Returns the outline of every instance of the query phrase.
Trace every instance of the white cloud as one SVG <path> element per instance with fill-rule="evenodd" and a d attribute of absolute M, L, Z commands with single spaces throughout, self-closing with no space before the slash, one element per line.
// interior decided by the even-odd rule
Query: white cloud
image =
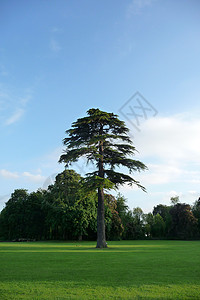
<path fill-rule="evenodd" d="M 29 172 L 18 173 L 16 172 L 11 172 L 7 170 L 3 169 L 1 169 L 0 172 L 0 176 L 7 179 L 20 179 L 27 178 L 32 182 L 36 182 L 43 183 L 46 178 L 40 174 L 33 174 Z"/>
<path fill-rule="evenodd" d="M 200 120 L 185 113 L 166 117 L 158 117 L 150 118 L 142 123 L 140 126 L 140 132 L 135 132 L 134 128 L 131 129 L 134 136 L 133 141 L 136 148 L 139 152 L 139 154 L 136 153 L 136 158 L 144 162 L 147 166 L 148 170 L 144 172 L 134 174 L 134 178 L 137 180 L 148 189 L 158 186 L 168 188 L 176 186 L 182 187 L 182 191 L 197 189 L 200 182 L 200 155 L 199 151 L 200 147 L 200 140 L 199 136 L 200 130 Z"/>
<path fill-rule="evenodd" d="M 147 190 L 147 191 L 154 186 L 166 185 L 172 183 L 178 183 L 183 180 L 184 175 L 184 171 L 180 168 L 179 167 L 161 164 L 147 164 L 148 168 L 149 169 L 145 171 L 140 173 L 134 173 L 132 177 L 136 180 L 140 182 L 140 184 L 144 186 Z M 120 188 L 124 191 L 139 190 L 141 190 L 135 185 L 132 186 L 132 187 L 127 184 L 124 185 L 124 186 Z M 187 177 L 188 176 L 186 176 L 185 181 Z"/>
<path fill-rule="evenodd" d="M 195 195 L 199 195 L 199 192 L 195 191 L 188 191 L 189 194 L 197 196 Z"/>
<path fill-rule="evenodd" d="M 200 192 L 196 191 L 185 191 L 187 192 L 173 191 L 173 190 L 168 193 L 159 193 L 162 195 L 161 200 L 162 198 L 161 204 L 162 202 L 162 201 L 168 205 L 172 203 L 170 201 L 171 197 L 179 196 L 179 201 L 182 203 L 187 203 L 191 205 L 199 198 L 200 194 Z"/>
<path fill-rule="evenodd" d="M 23 172 L 22 176 L 26 177 L 27 178 L 32 182 L 34 182 L 43 183 L 45 179 L 45 177 L 40 174 L 34 175 L 36 174 L 32 174 L 28 172 Z"/>
<path fill-rule="evenodd" d="M 20 120 L 23 115 L 25 111 L 24 109 L 20 108 L 16 110 L 13 115 L 12 115 L 5 121 L 5 125 L 7 126 L 12 124 L 15 123 Z"/>
<path fill-rule="evenodd" d="M 148 164 L 148 168 L 149 170 L 144 172 L 144 173 L 138 175 L 137 177 L 140 182 L 144 185 L 146 186 L 158 184 L 165 184 L 169 183 L 173 181 L 174 182 L 178 180 L 180 175 L 182 174 L 182 170 L 179 168 L 175 166 L 166 165 L 162 164 Z"/>
<path fill-rule="evenodd" d="M 192 183 L 196 184 L 200 184 L 200 179 L 190 179 L 189 182 Z"/>
<path fill-rule="evenodd" d="M 178 195 L 182 203 L 187 203 L 192 204 L 200 197 L 200 191 L 199 187 L 200 181 L 200 140 L 199 136 L 200 130 L 200 120 L 193 114 L 184 113 L 165 117 L 152 117 L 145 121 L 143 117 L 140 127 L 140 132 L 136 132 L 135 128 L 130 126 L 131 122 L 126 124 L 130 129 L 133 136 L 133 142 L 139 153 L 136 153 L 135 159 L 139 159 L 146 164 L 149 170 L 140 173 L 136 173 L 132 176 L 147 188 L 147 194 L 143 194 L 137 187 L 131 188 L 126 185 L 119 190 L 129 199 L 129 206 L 140 206 L 147 212 L 160 203 L 170 205 L 170 198 L 174 196 Z"/>
<path fill-rule="evenodd" d="M 134 143 L 140 154 L 143 158 L 150 157 L 158 158 L 168 164 L 181 162 L 181 164 L 192 163 L 200 164 L 200 156 L 199 152 L 200 146 L 200 140 L 199 136 L 200 130 L 200 119 L 189 118 L 184 114 L 182 115 L 177 115 L 169 117 L 161 117 L 151 118 L 142 123 L 141 128 L 141 132 L 135 134 Z"/>
<path fill-rule="evenodd" d="M 19 175 L 15 172 L 11 172 L 7 170 L 3 169 L 1 169 L 0 172 L 0 176 L 1 176 L 5 178 L 10 179 L 15 178 L 13 179 L 18 178 L 19 178 Z"/>

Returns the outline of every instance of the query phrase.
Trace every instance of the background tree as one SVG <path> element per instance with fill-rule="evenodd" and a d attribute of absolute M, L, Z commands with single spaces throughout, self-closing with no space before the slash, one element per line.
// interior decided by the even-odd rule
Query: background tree
<path fill-rule="evenodd" d="M 83 178 L 73 170 L 66 170 L 56 176 L 55 183 L 49 187 L 45 196 L 46 218 L 46 224 L 49 234 L 49 239 L 77 239 L 81 240 L 83 235 L 87 235 L 87 231 L 89 227 L 92 227 L 91 222 L 92 224 L 95 222 L 96 214 L 96 207 L 95 200 L 97 196 L 95 192 L 87 192 L 83 189 L 82 182 Z"/>
<path fill-rule="evenodd" d="M 194 216 L 192 212 L 191 207 L 189 204 L 179 203 L 175 205 L 170 209 L 170 213 L 172 217 L 172 219 L 171 236 L 176 238 L 187 239 L 194 237 L 197 229 L 197 225 L 198 221 L 197 220 Z"/>
<path fill-rule="evenodd" d="M 125 203 L 127 203 L 127 199 L 120 193 L 118 193 L 116 197 L 117 208 L 116 209 L 122 222 L 124 228 L 126 217 L 126 215 L 129 208 L 127 204 Z"/>
<path fill-rule="evenodd" d="M 98 189 L 97 229 L 97 248 L 107 247 L 105 235 L 105 226 L 104 189 L 110 189 L 118 186 L 122 184 L 127 183 L 131 185 L 135 184 L 144 190 L 146 189 L 130 176 L 116 171 L 116 167 L 128 167 L 129 172 L 145 170 L 146 166 L 142 162 L 134 160 L 128 157 L 134 154 L 136 150 L 132 143 L 132 142 L 128 135 L 129 129 L 126 127 L 124 122 L 119 120 L 116 114 L 104 112 L 98 109 L 91 109 L 87 111 L 88 117 L 81 118 L 72 124 L 72 128 L 66 131 L 68 137 L 63 140 L 65 147 L 66 145 L 65 153 L 60 158 L 59 162 L 64 162 L 67 168 L 72 163 L 77 161 L 80 157 L 85 156 L 88 162 L 96 163 L 97 171 L 90 173 L 86 175 L 86 183 L 89 189 Z"/>
<path fill-rule="evenodd" d="M 113 196 L 109 194 L 105 194 L 105 206 L 106 214 L 105 212 L 106 228 L 106 235 L 109 240 L 117 240 L 121 239 L 122 234 L 124 230 L 124 229 L 121 218 L 120 219 L 119 213 L 117 209 L 117 201 L 114 196 Z"/>
<path fill-rule="evenodd" d="M 40 239 L 43 237 L 44 229 L 44 223 L 45 217 L 42 209 L 43 193 L 42 191 L 35 192 L 28 194 L 27 190 L 23 189 L 16 189 L 11 195 L 11 197 L 6 204 L 6 206 L 1 213 L 0 218 L 0 236 L 4 237 L 5 240 L 10 240 L 22 238 L 31 239 Z"/>
<path fill-rule="evenodd" d="M 25 218 L 26 212 L 25 214 L 26 206 L 26 202 L 28 198 L 28 195 L 27 190 L 23 189 L 16 189 L 11 195 L 11 197 L 7 203 L 2 213 L 4 220 L 3 224 L 1 225 L 4 225 L 4 234 L 8 240 L 10 240 L 16 238 L 22 238 L 24 235 L 25 222 Z"/>
<path fill-rule="evenodd" d="M 154 217 L 152 213 L 148 213 L 144 215 L 144 224 L 145 236 L 149 238 L 153 237 L 152 236 L 152 230 L 154 219 Z"/>
<path fill-rule="evenodd" d="M 24 218 L 25 219 L 24 236 L 25 238 L 34 239 L 40 240 L 44 238 L 45 231 L 45 215 L 43 210 L 44 192 L 45 191 L 39 190 L 38 191 L 30 193 L 27 200 L 25 204 L 25 208 L 24 213 L 25 213 Z"/>
<path fill-rule="evenodd" d="M 126 213 L 125 217 L 123 221 L 124 221 L 123 226 L 124 226 L 123 239 L 128 240 L 135 239 L 135 226 L 133 216 L 133 212 L 130 210 L 129 209 Z"/>
<path fill-rule="evenodd" d="M 153 211 L 153 215 L 156 216 L 158 213 L 161 216 L 165 224 L 165 229 L 163 234 L 165 237 L 169 236 L 169 234 L 171 229 L 172 223 L 172 217 L 170 213 L 170 208 L 171 210 L 172 206 L 168 206 L 160 204 L 155 207 L 154 207 Z"/>
<path fill-rule="evenodd" d="M 144 238 L 144 214 L 141 208 L 139 207 L 137 207 L 133 209 L 133 222 L 134 230 L 134 234 L 133 238 L 136 239 Z"/>
<path fill-rule="evenodd" d="M 173 196 L 175 197 L 171 197 L 170 200 L 172 205 L 177 205 L 175 204 L 179 203 L 180 199 L 179 201 L 179 196 Z"/>
<path fill-rule="evenodd" d="M 153 218 L 153 222 L 151 231 L 152 233 L 152 237 L 159 238 L 163 238 L 165 234 L 165 223 L 162 217 L 158 212 Z"/>
<path fill-rule="evenodd" d="M 130 239 L 128 240 L 135 239 L 141 239 L 145 237 L 145 236 L 144 215 L 142 209 L 138 207 L 137 207 L 132 210 L 128 210 L 125 215 L 123 221 L 124 231 L 123 235 L 123 239 Z"/>
<path fill-rule="evenodd" d="M 197 236 L 200 237 L 200 197 L 196 202 L 195 200 L 194 206 L 193 204 L 192 211 L 194 216 L 197 220 L 198 223 L 197 224 L 198 227 Z"/>

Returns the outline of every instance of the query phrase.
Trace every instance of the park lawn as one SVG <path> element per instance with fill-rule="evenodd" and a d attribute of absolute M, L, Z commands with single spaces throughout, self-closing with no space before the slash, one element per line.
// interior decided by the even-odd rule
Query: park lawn
<path fill-rule="evenodd" d="M 121 241 L 117 242 L 108 242 L 109 249 L 95 249 L 95 242 L 38 242 L 16 243 L 0 243 L 0 299 L 86 299 L 200 299 L 200 241 Z"/>

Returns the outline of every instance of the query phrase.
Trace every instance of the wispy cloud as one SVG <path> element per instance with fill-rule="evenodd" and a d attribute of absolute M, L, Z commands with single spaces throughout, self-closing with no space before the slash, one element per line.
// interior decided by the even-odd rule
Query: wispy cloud
<path fill-rule="evenodd" d="M 23 172 L 15 172 L 4 169 L 0 169 L 1 191 L 4 194 L 0 195 L 0 211 L 8 200 L 11 194 L 14 190 L 14 189 L 23 188 L 27 188 L 31 190 L 31 191 L 35 190 L 40 187 L 42 188 L 46 179 L 46 177 L 41 175 L 39 171 L 34 174 L 30 172 L 27 171 Z M 3 182 L 5 186 L 5 190 L 3 184 Z"/>
<path fill-rule="evenodd" d="M 20 120 L 25 113 L 26 112 L 26 108 L 28 103 L 32 97 L 33 91 L 32 89 L 24 89 L 26 90 L 20 92 L 18 91 L 13 87 L 4 85 L 0 85 L 0 119 L 1 125 L 8 126 L 14 124 Z"/>
<path fill-rule="evenodd" d="M 14 179 L 19 178 L 19 175 L 15 172 L 11 172 L 7 170 L 3 169 L 1 169 L 0 172 L 0 176 L 4 178 L 10 179 Z"/>
<path fill-rule="evenodd" d="M 45 181 L 46 177 L 41 175 L 42 174 L 33 174 L 27 171 L 20 173 L 16 172 L 12 172 L 5 169 L 1 169 L 0 172 L 0 177 L 4 178 L 5 179 L 27 179 L 31 182 L 36 183 L 43 183 Z"/>
<path fill-rule="evenodd" d="M 18 121 L 19 121 L 24 114 L 25 110 L 24 112 L 24 109 L 17 109 L 14 113 L 14 114 L 9 117 L 5 122 L 6 127 L 7 126 L 17 122 Z"/>

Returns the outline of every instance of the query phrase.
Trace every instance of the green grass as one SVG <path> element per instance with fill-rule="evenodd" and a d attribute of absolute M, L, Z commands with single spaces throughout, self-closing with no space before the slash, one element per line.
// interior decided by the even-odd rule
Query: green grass
<path fill-rule="evenodd" d="M 200 299 L 200 241 L 123 241 L 119 242 L 109 242 L 109 249 L 95 249 L 95 242 L 67 243 L 56 242 L 14 243 L 0 243 L 0 299 L 86 299 Z"/>

